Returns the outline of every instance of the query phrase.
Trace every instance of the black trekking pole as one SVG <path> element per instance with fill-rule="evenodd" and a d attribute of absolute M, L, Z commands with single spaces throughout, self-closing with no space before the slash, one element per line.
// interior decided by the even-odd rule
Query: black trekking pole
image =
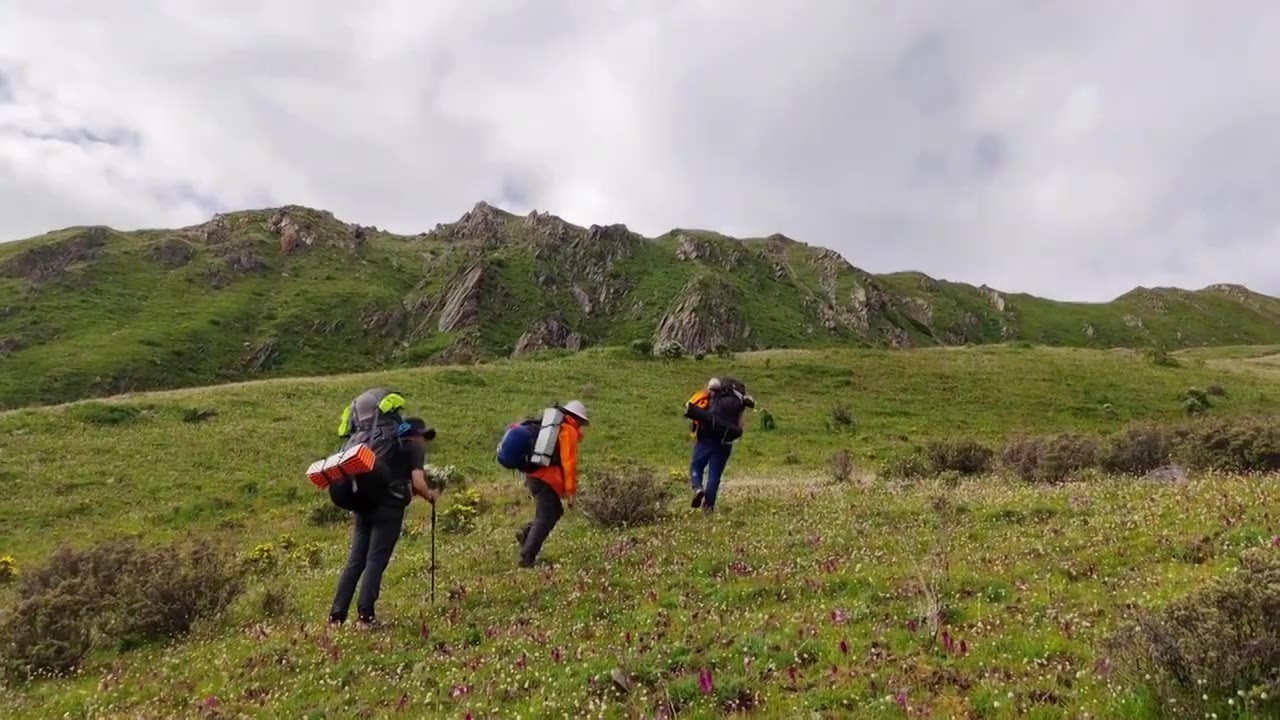
<path fill-rule="evenodd" d="M 430 564 L 431 586 L 431 602 L 433 606 L 435 602 L 436 555 L 435 550 L 436 508 L 436 504 L 433 500 L 431 504 L 431 559 Z"/>

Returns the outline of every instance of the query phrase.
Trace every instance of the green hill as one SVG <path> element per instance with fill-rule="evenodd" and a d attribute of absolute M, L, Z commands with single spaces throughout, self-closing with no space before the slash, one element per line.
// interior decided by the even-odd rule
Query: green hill
<path fill-rule="evenodd" d="M 1273 548 L 1276 476 L 1243 478 L 1197 472 L 1188 483 L 1122 479 L 1082 469 L 1065 485 L 1029 484 L 997 476 L 888 483 L 867 473 L 935 438 L 974 438 L 995 446 L 1018 433 L 1078 432 L 1096 438 L 1135 421 L 1182 422 L 1191 388 L 1211 389 L 1210 419 L 1276 414 L 1280 392 L 1273 347 L 1188 351 L 1165 365 L 1130 350 L 979 347 L 888 350 L 776 350 L 720 359 L 642 360 L 626 349 L 591 349 L 569 356 L 468 367 L 402 369 L 355 376 L 283 379 L 153 393 L 0 413 L 0 476 L 9 492 L 0 510 L 0 654 L 15 654 L 36 630 L 53 657 L 90 642 L 77 674 L 12 683 L 0 696 L 2 717 L 715 717 L 749 708 L 751 717 L 896 717 L 912 712 L 936 717 L 1165 717 L 1168 709 L 1152 689 L 1127 675 L 1104 641 L 1148 607 L 1158 607 L 1234 570 L 1240 551 Z M 373 633 L 324 630 L 327 603 L 346 551 L 348 523 L 301 475 L 307 462 L 333 447 L 332 422 L 351 396 L 374 384 L 396 386 L 440 431 L 429 462 L 458 467 L 477 495 L 450 489 L 439 508 L 437 604 L 429 603 L 427 509 L 414 503 L 377 605 L 386 627 Z M 614 531 L 597 527 L 571 509 L 545 548 L 553 563 L 532 573 L 515 569 L 511 530 L 532 512 L 516 481 L 493 464 L 493 446 L 505 423 L 566 395 L 586 397 L 594 417 L 582 447 L 584 473 L 618 462 L 650 465 L 670 481 L 670 516 L 654 525 Z M 81 575 L 21 607 L 12 600 L 58 546 L 84 547 L 121 535 L 137 535 L 147 546 L 182 540 L 234 551 L 249 573 L 225 613 L 203 612 L 187 633 L 167 640 L 138 634 L 169 616 L 152 610 L 230 588 L 204 564 L 164 578 L 143 574 L 154 593 L 127 610 L 134 634 L 78 634 L 104 600 Z M 683 476 L 689 444 L 679 405 L 707 376 L 721 372 L 743 378 L 760 405 L 734 454 L 715 518 L 690 512 Z M 1217 685 L 1193 688 L 1234 717 L 1265 717 L 1278 706 Z M 827 480 L 827 461 L 840 449 L 853 453 L 853 483 Z M 13 556 L 20 583 L 4 585 L 5 556 Z M 950 640 L 927 637 L 931 616 Z M 467 530 L 462 506 L 476 507 L 475 527 Z M 940 603 L 932 611 L 921 578 Z M 629 686 L 613 688 L 615 670 Z"/>
<path fill-rule="evenodd" d="M 1104 304 L 1065 303 L 933 279 L 913 272 L 875 276 L 850 265 L 836 253 L 778 236 L 737 240 L 709 231 L 676 229 L 656 238 L 643 238 L 621 225 L 575 227 L 548 213 L 517 217 L 480 202 L 457 221 L 412 237 L 341 222 L 329 213 L 295 206 L 224 214 L 191 228 L 122 232 L 104 227 L 76 227 L 0 246 L 0 408 L 49 403 L 137 390 L 198 386 L 239 380 L 486 360 L 543 351 L 638 343 L 665 353 L 676 347 L 686 354 L 773 348 L 902 347 L 995 343 L 1016 340 L 1064 346 L 1188 346 L 1280 342 L 1280 301 L 1232 285 L 1200 290 L 1140 289 Z"/>

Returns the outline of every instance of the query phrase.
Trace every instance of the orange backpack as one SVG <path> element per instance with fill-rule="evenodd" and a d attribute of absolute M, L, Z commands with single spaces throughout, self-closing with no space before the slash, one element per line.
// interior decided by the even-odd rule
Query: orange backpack
<path fill-rule="evenodd" d="M 704 409 L 704 410 L 709 408 L 711 397 L 710 391 L 704 387 L 697 392 L 688 400 L 688 404 Z M 690 429 L 691 437 L 696 437 L 699 425 L 698 421 L 690 419 Z"/>

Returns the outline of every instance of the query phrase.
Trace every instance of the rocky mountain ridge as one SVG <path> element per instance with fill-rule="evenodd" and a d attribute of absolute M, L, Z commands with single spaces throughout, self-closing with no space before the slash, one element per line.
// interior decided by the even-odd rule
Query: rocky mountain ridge
<path fill-rule="evenodd" d="M 626 346 L 664 356 L 784 347 L 860 346 L 901 348 L 1011 341 L 1102 347 L 1280 342 L 1280 301 L 1237 285 L 1217 284 L 1198 291 L 1138 288 L 1107 304 L 1064 303 L 932 278 L 917 272 L 871 275 L 835 252 L 780 235 L 739 239 L 704 230 L 677 228 L 656 238 L 644 238 L 621 224 L 578 226 L 539 210 L 519 217 L 481 201 L 455 221 L 409 237 L 343 221 L 329 212 L 294 205 L 225 213 L 192 227 L 121 232 L 102 226 L 70 228 L 0 246 L 0 356 L 13 370 L 0 383 L 0 406 L 285 374 L 315 374 L 425 363 L 473 362 L 554 350 L 573 352 L 595 346 Z"/>

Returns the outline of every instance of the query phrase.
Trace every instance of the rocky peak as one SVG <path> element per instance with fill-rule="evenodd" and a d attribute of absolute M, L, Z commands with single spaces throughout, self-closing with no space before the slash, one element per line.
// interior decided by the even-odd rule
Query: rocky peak
<path fill-rule="evenodd" d="M 984 284 L 978 289 L 983 293 L 994 308 L 1001 312 L 1006 312 L 1006 300 L 998 291 Z"/>
<path fill-rule="evenodd" d="M 1226 283 L 1211 284 L 1203 289 L 1207 292 L 1220 294 L 1239 300 L 1253 299 L 1253 293 L 1245 285 Z"/>
<path fill-rule="evenodd" d="M 456 221 L 448 224 L 437 224 L 431 235 L 445 241 L 457 241 L 478 240 L 486 242 L 498 241 L 502 238 L 506 217 L 506 213 L 484 201 L 479 201 Z"/>
<path fill-rule="evenodd" d="M 833 285 L 839 274 L 853 269 L 852 265 L 842 256 L 833 250 L 823 248 L 814 258 L 812 262 L 819 270 L 822 276 L 824 285 Z"/>
<path fill-rule="evenodd" d="M 495 234 L 501 227 L 503 218 L 501 211 L 484 201 L 480 201 L 475 204 L 471 210 L 463 214 L 456 225 L 466 236 L 483 236 Z"/>
<path fill-rule="evenodd" d="M 286 255 L 290 254 L 300 245 L 310 247 L 315 243 L 316 239 L 314 234 L 300 225 L 294 218 L 287 208 L 281 208 L 274 213 L 269 222 L 270 229 L 279 237 L 281 252 Z"/>
<path fill-rule="evenodd" d="M 567 239 L 572 227 L 560 217 L 547 212 L 540 213 L 535 209 L 528 214 L 523 222 L 523 226 L 534 234 L 539 239 L 555 241 L 562 241 Z"/>
<path fill-rule="evenodd" d="M 742 254 L 736 241 L 715 237 L 709 237 L 696 234 L 680 232 L 676 236 L 677 243 L 676 256 L 683 261 L 696 261 L 728 269 L 735 267 L 742 260 Z"/>

